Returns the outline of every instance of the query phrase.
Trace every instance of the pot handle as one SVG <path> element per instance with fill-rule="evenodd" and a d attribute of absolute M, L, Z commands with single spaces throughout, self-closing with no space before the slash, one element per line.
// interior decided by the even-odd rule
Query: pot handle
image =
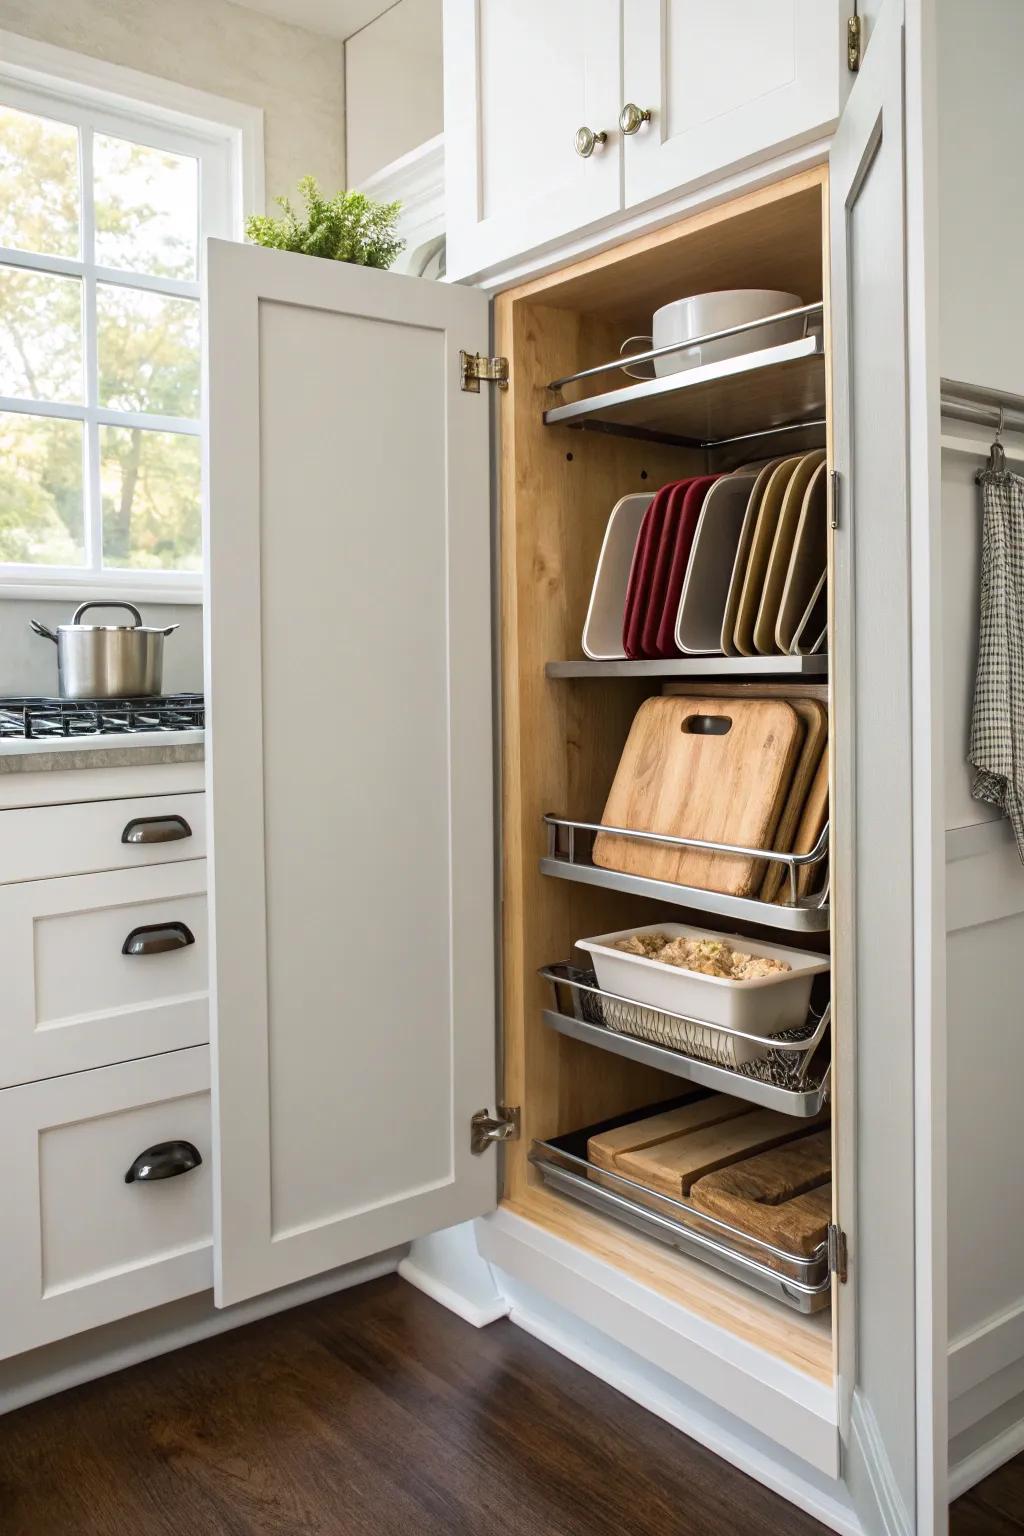
<path fill-rule="evenodd" d="M 171 634 L 180 627 L 180 623 L 175 623 L 164 628 L 161 632 L 165 637 Z"/>
<path fill-rule="evenodd" d="M 142 616 L 139 610 L 132 603 L 113 600 L 97 600 L 83 603 L 76 610 L 72 619 L 72 624 L 76 625 L 80 623 L 83 614 L 90 609 L 97 608 L 112 608 L 125 609 L 132 614 L 135 626 L 142 626 Z"/>
<path fill-rule="evenodd" d="M 622 365 L 622 371 L 632 378 L 642 380 L 648 380 L 655 377 L 653 363 L 649 361 L 639 366 L 642 371 L 629 366 L 625 361 Z M 643 351 L 650 350 L 653 346 L 653 340 L 651 336 L 638 335 L 629 337 L 621 344 L 619 351 L 621 356 L 627 358 L 630 354 L 625 350 L 634 343 L 643 344 L 636 350 Z"/>
<path fill-rule="evenodd" d="M 30 627 L 34 633 L 55 643 L 58 643 L 58 636 L 50 629 L 39 621 L 32 619 L 30 622 Z"/>

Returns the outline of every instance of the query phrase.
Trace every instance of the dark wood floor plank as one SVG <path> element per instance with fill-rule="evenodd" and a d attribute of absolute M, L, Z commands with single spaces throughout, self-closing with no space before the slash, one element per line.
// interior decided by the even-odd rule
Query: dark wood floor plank
<path fill-rule="evenodd" d="M 492 1536 L 778 1536 L 819 1536 L 824 1527 L 509 1323 L 476 1330 L 391 1276 L 109 1376 L 0 1419 L 0 1531 L 5 1536 Z M 1024 1465 L 1022 1461 L 1003 1469 L 960 1500 L 952 1512 L 952 1536 L 1023 1536 Z"/>

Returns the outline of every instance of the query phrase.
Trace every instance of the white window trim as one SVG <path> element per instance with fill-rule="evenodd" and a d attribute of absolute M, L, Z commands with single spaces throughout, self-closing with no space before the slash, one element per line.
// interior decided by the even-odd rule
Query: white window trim
<path fill-rule="evenodd" d="M 141 143 L 146 123 L 159 130 L 162 145 L 202 156 L 209 198 L 211 168 L 217 176 L 216 207 L 227 210 L 227 222 L 213 216 L 209 200 L 203 212 L 206 233 L 241 240 L 248 215 L 264 211 L 263 113 L 260 109 L 187 86 L 0 30 L 0 91 L 10 104 L 72 122 L 88 113 L 90 123 L 102 118 L 113 132 L 128 132 Z M 0 565 L 0 598 L 88 600 L 136 594 L 152 602 L 199 603 L 202 599 L 202 572 L 42 570 Z M 77 260 L 33 256 L 0 249 L 0 261 L 60 273 L 84 275 L 198 297 L 202 280 L 179 283 L 148 279 L 138 274 L 108 273 Z M 165 426 L 199 435 L 200 423 L 171 422 L 93 407 L 62 405 L 48 407 L 46 414 L 125 425 Z M 32 403 L 4 399 L 2 408 L 39 413 Z M 84 345 L 89 346 L 89 307 Z"/>

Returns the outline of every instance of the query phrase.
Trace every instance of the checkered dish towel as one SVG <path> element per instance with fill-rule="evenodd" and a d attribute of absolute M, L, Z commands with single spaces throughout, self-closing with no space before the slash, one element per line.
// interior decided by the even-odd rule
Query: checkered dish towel
<path fill-rule="evenodd" d="M 1019 853 L 1024 863 L 1024 478 L 1007 471 L 982 477 L 984 518 L 980 605 L 979 650 L 968 760 L 974 768 L 972 797 L 1000 808 L 1011 822 Z"/>

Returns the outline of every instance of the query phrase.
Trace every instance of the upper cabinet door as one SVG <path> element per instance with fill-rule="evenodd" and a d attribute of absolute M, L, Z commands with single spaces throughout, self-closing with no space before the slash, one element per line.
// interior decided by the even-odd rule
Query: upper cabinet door
<path fill-rule="evenodd" d="M 867 1534 L 939 1530 L 934 1498 L 937 1459 L 946 1453 L 931 1419 L 947 1393 L 930 1342 L 939 1331 L 945 1356 L 945 1310 L 936 1318 L 935 1262 L 941 1218 L 930 1175 L 931 1117 L 943 1111 L 928 1087 L 933 1027 L 931 988 L 920 980 L 933 962 L 936 919 L 941 917 L 927 787 L 931 774 L 925 616 L 929 608 L 928 487 L 919 471 L 929 454 L 927 336 L 919 335 L 920 281 L 916 271 L 908 305 L 908 260 L 918 249 L 919 224 L 907 224 L 907 187 L 920 188 L 920 131 L 904 131 L 918 109 L 904 89 L 904 38 L 901 0 L 885 0 L 830 152 L 834 463 L 838 476 L 837 527 L 833 546 L 834 862 L 838 1213 L 849 1242 L 849 1279 L 835 1287 L 844 1471 Z"/>
<path fill-rule="evenodd" d="M 621 207 L 619 114 L 620 106 L 621 18 L 618 0 L 444 0 L 445 139 L 447 186 L 447 274 L 456 279 L 469 277 L 615 213 Z M 577 131 L 607 135 L 588 155 L 577 152 Z"/>
<path fill-rule="evenodd" d="M 652 117 L 624 138 L 625 202 L 630 207 L 673 191 L 683 191 L 829 132 L 837 120 L 846 86 L 845 21 L 851 5 L 827 0 L 624 0 L 624 99 Z"/>
<path fill-rule="evenodd" d="M 482 293 L 293 254 L 211 241 L 207 271 L 208 391 L 206 548 L 207 786 L 211 817 L 216 1301 L 224 1306 L 493 1209 L 497 1178 L 494 1154 L 470 1154 L 470 1117 L 495 1099 L 494 870 L 488 396 L 459 390 L 459 350 L 487 351 L 488 309 Z"/>

